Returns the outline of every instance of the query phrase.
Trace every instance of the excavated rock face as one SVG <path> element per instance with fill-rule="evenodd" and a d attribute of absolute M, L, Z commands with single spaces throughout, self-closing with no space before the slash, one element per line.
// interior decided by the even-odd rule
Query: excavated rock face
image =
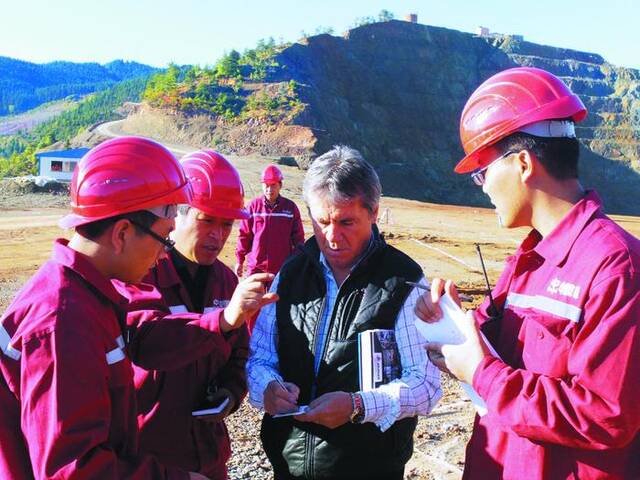
<path fill-rule="evenodd" d="M 357 28 L 340 37 L 321 35 L 309 38 L 284 50 L 277 59 L 282 68 L 272 73 L 268 81 L 279 82 L 293 79 L 303 85 L 300 95 L 307 109 L 293 121 L 299 126 L 309 128 L 318 139 L 307 157 L 321 154 L 335 144 L 344 143 L 359 149 L 378 168 L 386 194 L 443 203 L 488 205 L 480 190 L 473 187 L 467 177 L 453 174 L 452 168 L 463 155 L 458 136 L 459 116 L 467 98 L 482 81 L 502 69 L 520 65 L 544 68 L 563 78 L 574 91 L 580 95 L 589 110 L 589 118 L 576 129 L 583 145 L 581 174 L 584 184 L 599 189 L 609 211 L 637 214 L 640 210 L 640 71 L 611 66 L 600 55 L 534 44 L 507 36 L 489 40 L 453 30 L 398 21 L 392 21 Z"/>
<path fill-rule="evenodd" d="M 533 44 L 511 36 L 484 39 L 469 33 L 399 21 L 392 21 L 355 28 L 343 36 L 319 35 L 289 46 L 276 56 L 277 67 L 269 68 L 265 81 L 245 84 L 246 96 L 285 87 L 294 79 L 301 104 L 295 114 L 274 119 L 256 118 L 229 121 L 204 115 L 188 116 L 174 112 L 150 111 L 145 107 L 129 117 L 122 129 L 130 133 L 151 134 L 170 142 L 213 146 L 227 153 L 293 157 L 301 169 L 336 144 L 347 144 L 360 150 L 377 168 L 387 195 L 441 203 L 489 206 L 488 200 L 467 176 L 453 174 L 453 167 L 463 156 L 458 133 L 459 117 L 466 100 L 483 81 L 500 70 L 521 65 L 544 68 L 561 77 L 583 100 L 589 111 L 589 117 L 576 128 L 582 144 L 581 178 L 585 186 L 598 188 L 608 212 L 640 214 L 640 71 L 615 67 L 596 54 Z"/>

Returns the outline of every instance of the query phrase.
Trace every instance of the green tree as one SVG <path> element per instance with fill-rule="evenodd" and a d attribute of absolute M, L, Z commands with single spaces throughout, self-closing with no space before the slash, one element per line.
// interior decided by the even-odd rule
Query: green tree
<path fill-rule="evenodd" d="M 239 53 L 235 50 L 231 50 L 229 53 L 224 55 L 216 65 L 215 75 L 218 77 L 231 78 L 241 76 L 241 72 L 240 68 L 239 63 L 241 57 Z"/>
<path fill-rule="evenodd" d="M 315 29 L 314 34 L 315 35 L 327 34 L 331 35 L 334 33 L 334 29 L 331 27 L 324 27 L 320 26 Z"/>
<path fill-rule="evenodd" d="M 388 10 L 384 9 L 379 12 L 378 17 L 378 21 L 381 22 L 385 22 L 393 20 L 395 17 L 393 13 Z"/>
<path fill-rule="evenodd" d="M 376 19 L 374 17 L 370 16 L 366 16 L 364 17 L 360 17 L 356 18 L 352 27 L 353 28 L 355 28 L 367 25 L 374 23 L 376 23 Z"/>

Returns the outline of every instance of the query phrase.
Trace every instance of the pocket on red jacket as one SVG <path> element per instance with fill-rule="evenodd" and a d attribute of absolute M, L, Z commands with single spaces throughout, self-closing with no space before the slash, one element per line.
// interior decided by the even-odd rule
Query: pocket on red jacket
<path fill-rule="evenodd" d="M 537 313 L 529 313 L 524 316 L 524 322 L 522 331 L 523 347 L 522 359 L 525 369 L 537 373 L 554 377 L 564 377 L 567 373 L 567 365 L 569 352 L 572 345 L 572 338 L 576 323 L 570 320 Z"/>

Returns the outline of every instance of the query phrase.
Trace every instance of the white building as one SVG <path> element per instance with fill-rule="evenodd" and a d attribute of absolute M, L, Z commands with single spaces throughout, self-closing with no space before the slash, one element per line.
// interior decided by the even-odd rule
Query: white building
<path fill-rule="evenodd" d="M 37 153 L 36 156 L 38 163 L 38 175 L 64 181 L 71 181 L 74 170 L 78 162 L 89 150 L 88 148 L 69 149 L 71 150 L 54 151 Z"/>

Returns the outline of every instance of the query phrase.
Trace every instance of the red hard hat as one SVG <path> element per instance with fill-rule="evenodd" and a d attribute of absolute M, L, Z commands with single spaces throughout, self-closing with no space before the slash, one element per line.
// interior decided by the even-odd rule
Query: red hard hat
<path fill-rule="evenodd" d="M 281 182 L 284 178 L 284 177 L 281 171 L 277 166 L 273 165 L 268 165 L 263 171 L 261 177 L 261 183 L 269 184 L 273 184 Z"/>
<path fill-rule="evenodd" d="M 59 223 L 62 228 L 71 228 L 126 213 L 170 204 L 188 203 L 191 198 L 191 188 L 178 161 L 167 149 L 155 141 L 138 137 L 120 137 L 103 142 L 87 152 L 75 168 L 70 188 L 72 213 L 62 218 Z"/>
<path fill-rule="evenodd" d="M 563 119 L 571 118 L 575 122 L 579 122 L 586 117 L 587 111 L 581 100 L 570 90 L 564 82 L 554 75 L 542 69 L 526 67 L 519 67 L 506 70 L 492 76 L 476 89 L 467 102 L 462 113 L 460 123 L 460 137 L 466 156 L 455 168 L 456 173 L 467 173 L 486 166 L 492 159 L 483 159 L 481 154 L 484 149 L 527 125 L 544 120 Z"/>
<path fill-rule="evenodd" d="M 214 217 L 237 219 L 244 219 L 249 218 L 249 213 L 244 208 L 244 190 L 237 170 L 220 154 L 211 150 L 194 152 L 182 158 L 181 162 L 193 191 L 193 198 L 190 205 Z"/>

